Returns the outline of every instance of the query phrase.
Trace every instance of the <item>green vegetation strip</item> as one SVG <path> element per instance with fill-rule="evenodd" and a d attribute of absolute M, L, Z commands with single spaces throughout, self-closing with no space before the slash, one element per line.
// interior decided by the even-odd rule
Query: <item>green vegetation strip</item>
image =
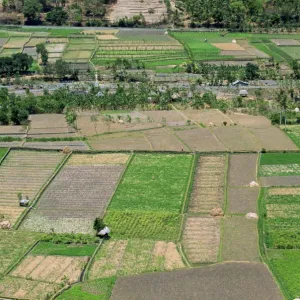
<path fill-rule="evenodd" d="M 0 166 L 8 154 L 10 149 L 6 148 L 0 148 Z"/>
<path fill-rule="evenodd" d="M 88 281 L 74 285 L 69 289 L 64 292 L 55 299 L 60 300 L 109 300 L 111 295 L 114 284 L 115 284 L 116 278 L 112 277 L 113 278 L 107 278 L 90 281 Z"/>
<path fill-rule="evenodd" d="M 278 165 L 285 164 L 300 164 L 300 153 L 262 153 L 261 156 L 260 161 L 260 165 L 275 165 L 280 164 Z"/>
<path fill-rule="evenodd" d="M 298 125 L 290 125 L 284 129 L 284 131 L 297 146 L 299 149 L 300 147 L 300 126 Z"/>
<path fill-rule="evenodd" d="M 41 242 L 35 247 L 34 247 L 30 254 L 35 255 L 51 255 L 72 256 L 92 256 L 97 246 L 98 245 L 92 245 L 70 244 L 54 244 L 50 242 Z"/>

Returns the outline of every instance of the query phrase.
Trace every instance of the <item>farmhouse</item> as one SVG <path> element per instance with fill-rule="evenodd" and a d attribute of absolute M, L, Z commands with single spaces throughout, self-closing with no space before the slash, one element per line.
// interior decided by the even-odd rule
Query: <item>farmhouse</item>
<path fill-rule="evenodd" d="M 238 80 L 237 80 L 231 84 L 234 86 L 248 86 L 249 84 L 249 83 L 244 81 Z"/>
<path fill-rule="evenodd" d="M 248 91 L 244 89 L 239 91 L 239 96 L 243 97 L 247 97 L 248 95 Z"/>

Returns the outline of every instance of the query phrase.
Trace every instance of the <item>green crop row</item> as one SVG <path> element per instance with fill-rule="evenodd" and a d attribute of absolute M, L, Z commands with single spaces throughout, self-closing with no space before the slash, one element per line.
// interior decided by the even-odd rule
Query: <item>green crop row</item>
<path fill-rule="evenodd" d="M 105 216 L 104 220 L 105 224 L 108 224 L 111 229 L 111 233 L 112 237 L 124 239 L 131 238 L 143 238 L 157 240 L 176 240 L 180 229 L 181 217 L 180 215 L 175 213 L 161 212 L 126 211 L 116 210 L 108 210 Z"/>

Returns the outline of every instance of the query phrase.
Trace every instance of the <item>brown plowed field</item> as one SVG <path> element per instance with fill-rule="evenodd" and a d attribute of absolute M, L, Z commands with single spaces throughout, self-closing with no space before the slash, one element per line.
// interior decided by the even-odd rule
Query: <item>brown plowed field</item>
<path fill-rule="evenodd" d="M 233 123 L 229 117 L 217 109 L 200 110 L 186 109 L 187 110 L 183 110 L 179 111 L 184 115 L 187 117 L 186 118 L 199 124 L 201 123 L 205 125 L 205 126 L 209 126 L 211 122 L 214 126 L 222 126 L 224 121 L 225 121 L 229 124 Z"/>
<path fill-rule="evenodd" d="M 234 113 L 229 115 L 230 119 L 231 119 L 236 123 L 241 126 L 251 128 L 267 128 L 271 127 L 271 122 L 266 117 L 262 116 L 255 116 L 244 114 L 238 113 Z"/>
<path fill-rule="evenodd" d="M 214 128 L 212 129 L 217 138 L 228 148 L 233 151 L 257 151 L 261 150 L 261 147 L 259 143 L 254 136 L 247 129 L 237 126 L 232 126 L 228 127 L 228 126 L 220 127 Z"/>
<path fill-rule="evenodd" d="M 228 192 L 228 207 L 227 209 L 228 213 L 237 214 L 241 213 L 245 214 L 251 212 L 256 212 L 257 210 L 257 201 L 259 193 L 259 188 L 257 187 L 247 187 L 239 188 L 229 187 Z"/>
<path fill-rule="evenodd" d="M 156 122 L 161 123 L 163 122 L 164 123 L 168 126 L 179 126 L 186 125 L 186 120 L 188 119 L 184 117 L 180 112 L 172 110 L 168 111 L 144 111 L 143 113 L 150 117 L 150 118 Z"/>
<path fill-rule="evenodd" d="M 244 51 L 245 49 L 243 47 L 236 43 L 212 43 L 212 45 L 213 45 L 219 49 L 223 50 L 232 51 Z"/>
<path fill-rule="evenodd" d="M 67 147 L 71 150 L 89 150 L 89 148 L 87 144 L 83 141 L 67 141 L 59 142 L 61 141 L 57 142 L 26 142 L 23 146 L 23 147 L 37 149 L 45 149 L 58 150 L 62 150 L 66 147 Z"/>
<path fill-rule="evenodd" d="M 268 269 L 263 263 L 239 263 L 225 263 L 216 265 L 177 271 L 161 273 L 146 274 L 138 276 L 132 276 L 122 277 L 118 279 L 112 293 L 111 300 L 172 300 L 181 300 L 185 299 L 190 300 L 214 300 L 218 299 L 227 300 L 284 300 L 278 287 Z"/>
<path fill-rule="evenodd" d="M 191 263 L 206 263 L 217 262 L 218 258 L 218 254 L 220 241 L 220 228 L 219 219 L 214 218 L 210 217 L 188 217 L 186 221 L 182 241 L 183 247 L 186 255 L 188 259 Z"/>
<path fill-rule="evenodd" d="M 187 144 L 192 151 L 206 152 L 209 151 L 224 151 L 228 150 L 215 136 L 209 129 L 205 128 L 198 128 L 194 129 L 182 130 L 175 131 L 175 134 L 186 144 Z"/>
<path fill-rule="evenodd" d="M 259 248 L 258 239 L 258 235 L 257 220 L 248 219 L 244 216 L 228 216 L 223 219 L 223 226 L 222 249 L 222 259 L 225 261 L 260 261 Z"/>
<path fill-rule="evenodd" d="M 224 197 L 225 174 L 226 160 L 226 156 L 202 156 L 199 158 L 198 165 L 196 171 L 193 188 L 189 205 L 189 212 L 197 213 L 198 212 L 209 212 L 213 208 L 219 207 L 223 209 Z"/>
<path fill-rule="evenodd" d="M 165 128 L 161 128 L 161 129 L 146 131 L 144 132 L 145 136 L 148 140 L 150 143 L 153 150 L 158 151 L 189 151 L 189 148 L 175 135 L 173 131 L 169 131 Z"/>
<path fill-rule="evenodd" d="M 287 135 L 278 128 L 277 128 L 273 126 L 272 127 L 264 129 L 250 129 L 251 131 L 259 142 L 261 146 L 261 148 L 265 148 L 267 150 L 298 150 L 298 147 L 291 141 Z"/>
<path fill-rule="evenodd" d="M 34 256 L 28 255 L 21 263 L 10 275 L 23 278 L 29 278 L 32 280 L 47 282 L 52 283 L 60 283 L 63 277 L 67 277 L 69 282 L 72 283 L 78 281 L 86 263 L 88 262 L 89 257 L 79 257 L 57 256 Z"/>
<path fill-rule="evenodd" d="M 127 154 L 117 153 L 119 154 L 73 154 L 69 160 L 68 159 L 67 165 L 71 165 L 76 166 L 80 165 L 81 166 L 87 165 L 116 164 L 125 164 L 128 160 L 130 156 Z"/>
<path fill-rule="evenodd" d="M 236 187 L 249 186 L 250 182 L 252 181 L 256 181 L 256 174 L 257 154 L 234 154 L 229 156 L 229 162 L 228 185 Z"/>
<path fill-rule="evenodd" d="M 184 266 L 181 257 L 177 250 L 176 246 L 173 242 L 142 240 L 136 240 L 112 240 L 104 243 L 97 254 L 90 270 L 89 277 L 90 279 L 103 278 L 112 276 L 129 275 L 156 271 L 171 270 L 185 267 Z"/>
<path fill-rule="evenodd" d="M 53 228 L 55 232 L 64 232 L 65 227 L 61 228 L 61 221 L 63 225 L 66 217 L 69 222 L 69 228 L 79 233 L 91 232 L 91 224 L 95 218 L 103 215 L 106 206 L 115 189 L 116 184 L 124 169 L 123 165 L 102 165 L 67 165 L 62 170 L 55 178 L 40 199 L 37 208 L 29 213 L 28 218 L 22 223 L 22 228 L 35 231 L 49 231 L 50 228 Z"/>
<path fill-rule="evenodd" d="M 29 151 L 11 151 L 0 167 L 0 214 L 4 214 L 4 219 L 8 220 L 14 223 L 17 219 L 23 210 L 19 205 L 17 193 L 21 192 L 23 196 L 28 196 L 31 201 L 51 176 L 62 159 L 64 155 L 60 153 L 37 152 Z"/>
<path fill-rule="evenodd" d="M 90 138 L 88 141 L 92 148 L 96 150 L 151 150 L 151 146 L 148 140 L 147 140 L 142 132 L 134 132 L 130 133 L 118 133 L 99 136 Z"/>

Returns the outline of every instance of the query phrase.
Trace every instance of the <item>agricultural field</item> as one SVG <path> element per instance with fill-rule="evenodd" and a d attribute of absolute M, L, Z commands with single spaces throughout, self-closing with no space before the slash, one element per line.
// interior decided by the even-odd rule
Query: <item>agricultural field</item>
<path fill-rule="evenodd" d="M 116 155 L 96 155 L 89 157 L 86 155 L 75 154 L 67 163 L 51 183 L 40 199 L 34 211 L 30 212 L 22 225 L 22 229 L 28 230 L 50 232 L 52 231 L 60 233 L 72 232 L 81 233 L 93 233 L 92 224 L 96 217 L 102 217 L 106 207 L 110 199 L 113 194 L 119 179 L 124 169 L 124 164 L 130 155 L 119 155 L 119 161 Z M 110 156 L 112 157 L 112 161 L 110 162 Z"/>
<path fill-rule="evenodd" d="M 285 132 L 296 145 L 300 148 L 300 126 L 296 125 L 288 125 L 283 129 Z"/>
<path fill-rule="evenodd" d="M 23 197 L 28 197 L 31 202 L 33 201 L 40 190 L 47 182 L 54 173 L 58 164 L 62 161 L 64 155 L 60 153 L 53 153 L 38 151 L 40 152 L 28 151 L 11 151 L 2 163 L 0 167 L 0 178 L 1 182 L 0 195 L 0 215 L 2 215 L 4 220 L 6 220 L 14 224 L 25 208 L 19 206 L 18 193 L 21 193 Z"/>
<path fill-rule="evenodd" d="M 220 156 L 200 156 L 196 169 L 195 174 L 194 182 L 188 209 L 189 212 L 196 213 L 203 212 L 207 213 L 214 208 L 223 208 L 224 202 L 225 177 L 226 165 L 226 155 Z"/>
<path fill-rule="evenodd" d="M 87 281 L 74 285 L 69 289 L 65 291 L 55 299 L 62 300 L 100 300 L 98 299 L 105 300 L 109 300 L 111 295 L 112 290 L 115 283 L 115 278 L 113 277 L 111 278 L 107 278 L 99 279 L 91 281 Z"/>
<path fill-rule="evenodd" d="M 290 176 L 295 176 L 295 180 L 300 174 L 300 153 L 262 153 L 261 155 L 258 175 L 261 177 L 260 180 L 267 183 L 277 185 L 276 182 L 279 181 L 281 176 L 289 176 L 288 178 L 282 178 L 282 183 L 289 181 L 292 177 Z M 272 178 L 266 178 L 268 177 L 274 177 Z"/>
<path fill-rule="evenodd" d="M 9 150 L 6 148 L 0 148 L 0 161 L 1 161 L 7 152 Z"/>
<path fill-rule="evenodd" d="M 266 266 L 261 263 L 238 263 L 232 262 L 209 266 L 205 266 L 186 270 L 179 270 L 175 271 L 140 275 L 139 277 L 133 276 L 122 277 L 117 279 L 115 287 L 113 290 L 111 300 L 150 300 L 157 299 L 158 294 L 160 300 L 179 299 L 200 300 L 224 299 L 228 300 L 237 299 L 247 299 L 282 300 L 282 296 L 279 289 Z"/>
<path fill-rule="evenodd" d="M 300 275 L 298 263 L 300 254 L 299 233 L 297 229 L 299 227 L 300 213 L 300 206 L 299 187 L 278 187 L 265 189 L 264 188 L 262 196 L 261 213 L 263 220 L 261 231 L 263 235 L 264 242 L 267 248 L 266 253 L 266 257 L 272 270 L 280 283 L 282 289 L 286 298 L 291 299 L 299 297 L 300 291 L 299 279 Z"/>
<path fill-rule="evenodd" d="M 111 240 L 105 243 L 102 246 L 96 255 L 92 266 L 89 272 L 89 280 L 114 276 L 121 276 L 138 274 L 148 272 L 171 270 L 185 267 L 184 266 L 181 256 L 178 252 L 176 245 L 172 242 L 157 241 L 147 240 L 132 239 L 128 240 Z"/>
<path fill-rule="evenodd" d="M 218 257 L 220 242 L 220 220 L 216 218 L 208 217 L 187 217 L 185 224 L 182 240 L 183 249 L 190 263 L 213 263 L 218 261 Z"/>

